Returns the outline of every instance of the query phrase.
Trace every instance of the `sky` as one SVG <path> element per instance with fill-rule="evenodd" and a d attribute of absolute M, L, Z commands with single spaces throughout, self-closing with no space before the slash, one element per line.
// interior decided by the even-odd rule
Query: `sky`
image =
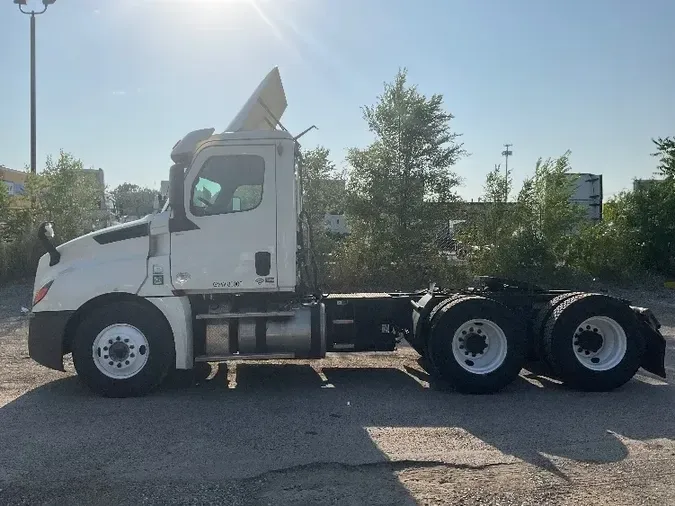
<path fill-rule="evenodd" d="M 366 146 L 373 140 L 362 117 L 362 106 L 371 105 L 401 67 L 407 67 L 409 80 L 424 94 L 443 94 L 445 108 L 456 117 L 451 123 L 470 155 L 454 167 L 463 181 L 458 193 L 465 199 L 479 198 L 487 172 L 500 162 L 504 143 L 513 143 L 510 161 L 516 192 L 524 178 L 532 174 L 537 158 L 557 157 L 570 149 L 572 170 L 603 175 L 605 197 L 631 187 L 633 178 L 651 178 L 656 166 L 651 137 L 675 135 L 675 1 L 565 0 L 136 0 L 59 0 L 36 20 L 38 171 L 48 154 L 57 155 L 62 148 L 93 168 L 104 168 L 106 183 L 111 186 L 127 181 L 156 188 L 168 176 L 170 148 L 189 131 L 209 127 L 222 131 L 270 68 L 279 66 L 289 105 L 281 122 L 295 134 L 314 124 L 319 128 L 303 137 L 304 148 L 322 145 L 330 149 L 337 168 L 346 168 L 346 149 Z M 11 0 L 0 0 L 0 164 L 22 170 L 29 162 L 29 17 L 21 14 Z M 41 0 L 28 0 L 28 7 L 41 7 Z"/>

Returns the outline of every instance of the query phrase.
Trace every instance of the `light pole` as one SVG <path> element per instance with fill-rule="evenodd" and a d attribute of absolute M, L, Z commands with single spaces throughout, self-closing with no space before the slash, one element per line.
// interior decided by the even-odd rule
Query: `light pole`
<path fill-rule="evenodd" d="M 513 154 L 510 148 L 513 144 L 508 144 L 504 144 L 506 149 L 501 153 L 505 158 L 505 203 L 508 199 L 508 157 Z"/>
<path fill-rule="evenodd" d="M 27 5 L 27 0 L 14 0 L 14 3 L 18 5 L 21 12 L 30 15 L 30 81 L 31 87 L 30 91 L 31 115 L 31 173 L 36 174 L 36 88 L 35 65 L 35 16 L 44 13 L 47 9 L 49 5 L 53 4 L 56 0 L 42 0 L 43 8 L 40 12 L 35 10 L 27 11 L 22 8 Z"/>

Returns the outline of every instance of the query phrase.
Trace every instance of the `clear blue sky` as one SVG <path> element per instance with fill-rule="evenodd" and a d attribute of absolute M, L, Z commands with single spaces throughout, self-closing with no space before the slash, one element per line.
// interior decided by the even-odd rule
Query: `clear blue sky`
<path fill-rule="evenodd" d="M 212 126 L 221 132 L 259 81 L 275 65 L 279 65 L 290 105 L 283 122 L 294 133 L 316 123 L 320 129 L 305 137 L 306 148 L 320 143 L 331 149 L 336 164 L 343 167 L 346 147 L 367 145 L 370 139 L 359 107 L 374 102 L 384 82 L 392 79 L 400 65 L 409 68 L 409 77 L 425 94 L 441 93 L 471 156 L 458 164 L 457 171 L 465 180 L 459 194 L 468 199 L 480 196 L 485 175 L 500 159 L 503 142 L 514 143 L 511 165 L 517 185 L 531 172 L 538 157 L 557 156 L 570 148 L 574 171 L 603 173 L 606 196 L 630 186 L 633 177 L 650 177 L 655 168 L 650 137 L 675 135 L 675 2 L 671 0 L 628 1 L 614 0 L 416 0 L 58 0 L 37 22 L 38 86 L 38 162 L 63 147 L 91 166 L 103 168 L 110 186 L 126 181 L 157 187 L 168 175 L 170 147 L 189 130 Z M 0 0 L 0 164 L 20 169 L 29 162 L 29 21 L 10 0 Z"/>

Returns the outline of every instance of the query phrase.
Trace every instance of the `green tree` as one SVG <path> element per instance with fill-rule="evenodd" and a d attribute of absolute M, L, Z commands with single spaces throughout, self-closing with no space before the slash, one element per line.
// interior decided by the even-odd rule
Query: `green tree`
<path fill-rule="evenodd" d="M 526 180 L 518 196 L 519 210 L 524 215 L 520 218 L 524 225 L 529 225 L 552 249 L 559 257 L 565 249 L 569 235 L 575 233 L 584 220 L 584 211 L 582 207 L 570 202 L 574 189 L 570 175 L 571 168 L 569 162 L 570 151 L 556 159 L 538 160 L 535 167 L 535 175 L 530 179 Z"/>
<path fill-rule="evenodd" d="M 503 173 L 500 165 L 495 165 L 494 169 L 487 174 L 485 183 L 483 196 L 485 201 L 498 203 L 506 201 L 510 192 L 512 191 L 512 179 L 511 175 L 512 171 L 509 170 L 508 173 Z"/>
<path fill-rule="evenodd" d="M 337 172 L 334 164 L 330 159 L 330 151 L 321 145 L 313 149 L 304 151 L 302 155 L 302 176 L 303 198 L 303 209 L 311 220 L 313 228 L 317 230 L 322 229 L 325 214 L 330 213 L 338 214 L 344 212 L 345 202 L 345 180 Z"/>
<path fill-rule="evenodd" d="M 9 191 L 7 185 L 0 181 L 0 221 L 4 221 L 9 214 L 10 198 Z"/>
<path fill-rule="evenodd" d="M 26 186 L 27 197 L 35 200 L 34 215 L 39 220 L 54 221 L 58 239 L 65 241 L 92 230 L 98 222 L 104 190 L 94 173 L 84 170 L 82 161 L 70 154 L 61 151 L 58 158 L 55 162 L 52 157 L 48 156 L 43 170 L 38 175 L 29 175 Z"/>
<path fill-rule="evenodd" d="M 534 175 L 525 180 L 514 205 L 504 206 L 500 213 L 498 203 L 488 204 L 485 213 L 469 227 L 462 238 L 469 246 L 471 264 L 477 273 L 502 275 L 537 281 L 544 279 L 554 279 L 558 270 L 565 265 L 570 255 L 570 245 L 584 225 L 584 209 L 569 201 L 574 190 L 570 176 L 569 152 L 556 159 L 538 159 Z M 494 171 L 487 176 L 486 194 L 499 187 L 499 175 Z"/>
<path fill-rule="evenodd" d="M 509 173 L 505 174 L 501 169 L 501 165 L 495 165 L 494 169 L 487 173 L 483 190 L 482 201 L 480 209 L 475 215 L 469 217 L 469 223 L 463 227 L 459 235 L 461 241 L 474 246 L 498 245 L 505 241 L 514 230 L 514 217 L 515 209 L 513 204 L 508 204 L 506 200 L 507 195 L 512 191 L 512 180 Z M 465 204 L 469 205 L 479 205 L 477 204 Z"/>
<path fill-rule="evenodd" d="M 656 139 L 652 139 L 652 142 L 656 145 L 657 151 L 651 155 L 659 158 L 659 164 L 657 167 L 659 174 L 667 178 L 675 178 L 675 137 L 670 137 L 662 138 L 660 137 Z"/>
<path fill-rule="evenodd" d="M 83 170 L 83 163 L 71 155 L 61 151 L 56 161 L 51 156 L 47 158 L 44 169 L 35 175 L 29 174 L 24 195 L 12 197 L 13 204 L 7 213 L 0 210 L 0 222 L 4 222 L 4 233 L 0 240 L 0 279 L 19 278 L 34 275 L 37 260 L 45 251 L 36 238 L 36 225 L 43 221 L 51 221 L 55 223 L 56 243 L 63 242 L 88 232 L 99 225 L 101 216 L 101 205 L 105 190 L 93 171 Z"/>
<path fill-rule="evenodd" d="M 8 239 L 10 234 L 11 228 L 9 224 L 11 220 L 10 211 L 10 197 L 7 185 L 4 182 L 0 181 L 0 240 Z"/>
<path fill-rule="evenodd" d="M 407 70 L 399 70 L 393 82 L 384 84 L 384 91 L 375 104 L 363 108 L 363 116 L 376 140 L 365 149 L 349 149 L 347 159 L 350 166 L 348 190 L 347 213 L 353 233 L 350 242 L 353 248 L 359 248 L 366 279 L 382 281 L 391 280 L 401 287 L 428 281 L 434 277 L 439 253 L 432 245 L 440 220 L 444 222 L 450 204 L 458 200 L 455 189 L 460 180 L 451 167 L 466 153 L 450 125 L 453 116 L 444 109 L 442 95 L 425 96 L 407 82 Z"/>
<path fill-rule="evenodd" d="M 675 274 L 675 222 L 673 218 L 675 214 L 675 179 L 668 178 L 661 183 L 654 185 L 649 185 L 636 191 L 624 193 L 615 203 L 615 219 L 626 232 L 621 242 L 624 246 L 638 252 L 638 258 L 643 268 L 669 275 Z"/>
<path fill-rule="evenodd" d="M 123 216 L 132 216 L 141 217 L 152 213 L 154 209 L 154 203 L 157 192 L 131 183 L 122 183 L 113 189 L 110 193 L 116 215 L 120 218 Z"/>
<path fill-rule="evenodd" d="M 303 213 L 307 218 L 312 236 L 312 246 L 319 278 L 320 284 L 325 285 L 332 285 L 334 281 L 331 277 L 332 256 L 341 238 L 328 235 L 324 222 L 326 213 L 342 214 L 344 210 L 345 204 L 345 181 L 341 174 L 337 172 L 334 164 L 330 159 L 330 151 L 321 145 L 313 149 L 302 151 L 300 160 L 302 177 L 303 207 Z"/>

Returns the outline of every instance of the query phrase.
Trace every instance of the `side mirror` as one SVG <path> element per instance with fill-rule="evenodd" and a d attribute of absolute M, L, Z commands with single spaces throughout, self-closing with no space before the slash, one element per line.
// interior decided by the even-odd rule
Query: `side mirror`
<path fill-rule="evenodd" d="M 186 214 L 184 200 L 184 165 L 180 164 L 175 164 L 170 167 L 169 192 L 169 200 L 174 218 L 185 218 Z"/>
<path fill-rule="evenodd" d="M 37 235 L 40 242 L 43 245 L 50 256 L 50 261 L 49 265 L 53 266 L 59 263 L 61 256 L 52 241 L 54 237 L 53 223 L 49 222 L 44 222 L 39 225 Z"/>

